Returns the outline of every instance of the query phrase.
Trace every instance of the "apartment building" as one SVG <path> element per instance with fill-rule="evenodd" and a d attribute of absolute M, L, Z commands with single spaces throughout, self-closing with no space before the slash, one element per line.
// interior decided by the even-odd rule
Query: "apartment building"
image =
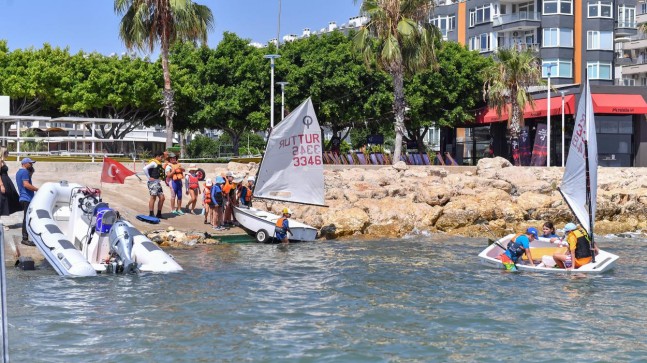
<path fill-rule="evenodd" d="M 647 86 L 647 34 L 639 30 L 637 34 L 626 37 L 617 38 L 616 49 L 617 57 L 615 71 L 616 84 L 627 86 Z M 638 27 L 647 25 L 647 1 L 640 1 L 637 5 L 637 11 L 636 22 Z"/>
<path fill-rule="evenodd" d="M 549 103 L 547 88 L 533 90 L 534 108 L 527 107 L 524 113 L 529 139 L 534 140 L 538 127 L 551 119 L 549 156 L 551 165 L 561 165 L 564 146 L 568 149 L 577 101 L 587 75 L 592 88 L 598 135 L 600 166 L 647 166 L 647 129 L 645 122 L 647 106 L 645 89 L 638 87 L 626 87 L 647 83 L 647 39 L 637 31 L 636 0 L 472 0 L 456 2 L 446 1 L 436 7 L 429 20 L 442 31 L 444 39 L 461 43 L 486 56 L 501 48 L 532 49 L 541 60 L 543 77 L 550 80 L 557 92 L 551 92 Z M 494 110 L 486 108 L 476 113 L 477 125 L 445 131 L 442 148 L 455 154 L 458 160 L 464 159 L 465 163 L 474 164 L 482 151 L 494 149 L 496 155 L 509 156 L 506 135 L 507 114 L 498 116 Z M 638 7 L 639 14 L 646 13 L 647 7 L 641 2 Z M 647 21 L 642 15 L 638 15 L 638 21 Z M 567 135 L 563 144 L 561 133 Z M 566 124 L 562 130 L 562 119 Z"/>

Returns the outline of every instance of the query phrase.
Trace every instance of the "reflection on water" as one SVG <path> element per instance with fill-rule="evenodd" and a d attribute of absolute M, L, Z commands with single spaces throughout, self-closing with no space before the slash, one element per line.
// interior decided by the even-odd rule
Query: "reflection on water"
<path fill-rule="evenodd" d="M 526 273 L 509 273 L 483 268 L 475 257 L 485 244 L 485 239 L 468 239 L 435 235 L 399 240 L 327 242 L 290 245 L 286 250 L 269 245 L 245 244 L 221 245 L 171 251 L 185 269 L 184 273 L 164 275 L 150 274 L 71 279 L 58 277 L 50 268 L 31 271 L 8 270 L 10 354 L 13 361 L 52 362 L 169 362 L 182 361 L 203 362 L 278 361 L 320 362 L 441 361 L 567 361 L 638 361 L 647 356 L 647 319 L 643 312 L 647 306 L 645 239 L 600 240 L 602 247 L 621 256 L 615 271 L 596 277 L 555 276 Z"/>

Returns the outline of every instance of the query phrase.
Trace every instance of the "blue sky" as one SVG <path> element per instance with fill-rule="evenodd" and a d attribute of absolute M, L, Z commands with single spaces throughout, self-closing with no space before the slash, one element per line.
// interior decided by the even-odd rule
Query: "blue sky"
<path fill-rule="evenodd" d="M 68 47 L 73 54 L 81 50 L 87 52 L 97 51 L 107 55 L 113 53 L 122 54 L 125 48 L 118 37 L 118 26 L 120 18 L 114 13 L 112 0 L 0 0 L 0 39 L 6 39 L 10 49 L 35 47 L 40 49 L 45 42 L 53 46 Z M 215 47 L 222 37 L 223 31 L 230 31 L 256 42 L 264 43 L 277 36 L 278 0 L 197 0 L 196 2 L 210 7 L 215 17 L 215 28 L 209 35 L 208 45 Z M 355 5 L 353 0 L 282 0 L 281 23 L 281 36 L 288 34 L 301 34 L 304 28 L 321 29 L 331 21 L 336 21 L 338 25 L 348 22 L 349 18 L 359 14 L 359 5 Z"/>

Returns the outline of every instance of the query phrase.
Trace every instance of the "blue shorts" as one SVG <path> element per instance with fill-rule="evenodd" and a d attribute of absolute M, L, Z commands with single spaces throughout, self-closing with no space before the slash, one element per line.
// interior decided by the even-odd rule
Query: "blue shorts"
<path fill-rule="evenodd" d="M 176 197 L 178 200 L 182 200 L 182 180 L 172 180 L 171 184 L 172 196 L 172 197 Z"/>

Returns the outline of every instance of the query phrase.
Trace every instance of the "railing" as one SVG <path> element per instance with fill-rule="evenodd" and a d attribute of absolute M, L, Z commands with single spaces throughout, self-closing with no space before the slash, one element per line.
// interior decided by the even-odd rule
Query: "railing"
<path fill-rule="evenodd" d="M 501 15 L 499 15 L 493 18 L 493 26 L 500 26 L 504 24 L 512 23 L 514 22 L 527 20 L 534 21 L 540 21 L 540 13 L 536 12 L 521 11 L 516 13 Z"/>
<path fill-rule="evenodd" d="M 635 21 L 618 21 L 616 24 L 616 28 L 636 28 L 637 26 L 637 22 Z"/>
<path fill-rule="evenodd" d="M 518 43 L 516 44 L 507 44 L 501 45 L 497 48 L 502 49 L 515 49 L 518 51 L 530 50 L 534 52 L 539 52 L 540 48 L 540 44 L 536 43 Z"/>

